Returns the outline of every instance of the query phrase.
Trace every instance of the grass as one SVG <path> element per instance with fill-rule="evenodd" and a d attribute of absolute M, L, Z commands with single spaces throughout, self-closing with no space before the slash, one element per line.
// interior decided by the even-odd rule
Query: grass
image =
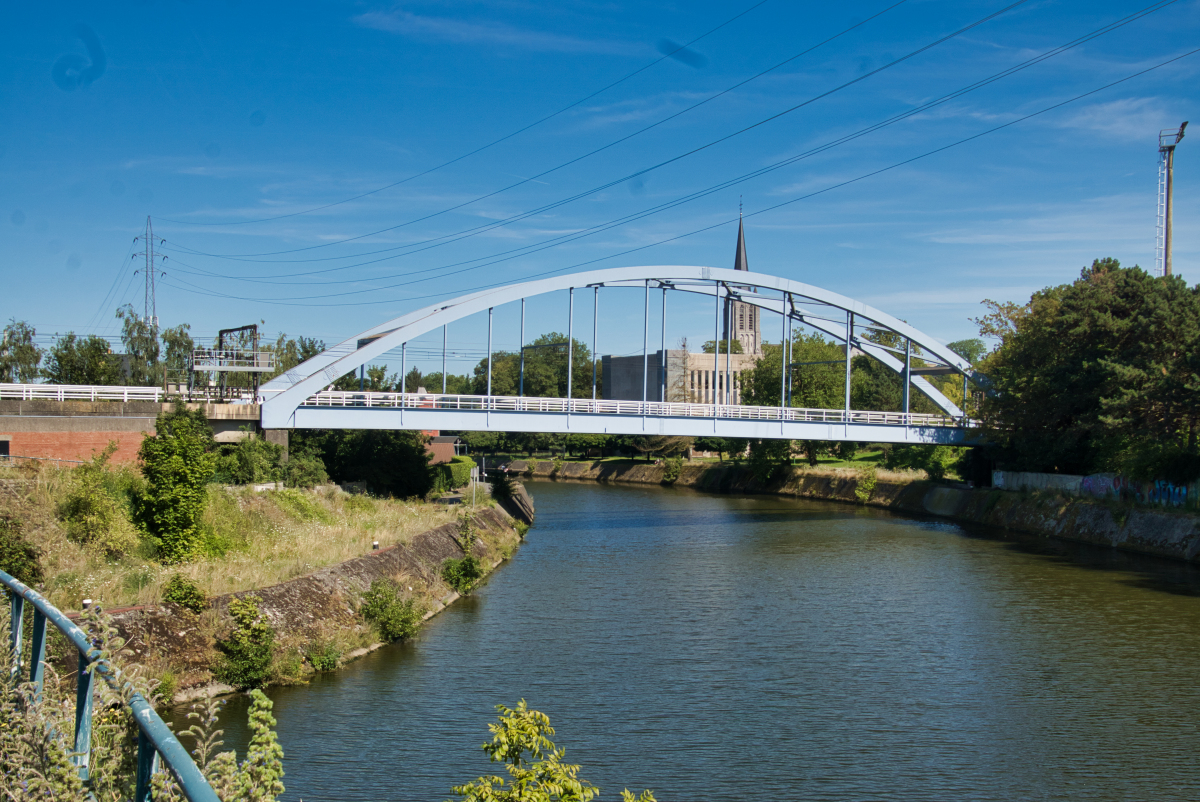
<path fill-rule="evenodd" d="M 159 603 L 166 582 L 177 573 L 195 582 L 208 597 L 273 585 L 372 551 L 372 542 L 378 540 L 381 548 L 408 541 L 415 535 L 456 519 L 456 509 L 450 506 L 350 495 L 334 487 L 309 491 L 286 490 L 257 493 L 244 489 L 227 491 L 211 484 L 205 517 L 206 555 L 179 566 L 162 566 L 153 560 L 153 546 L 144 538 L 131 553 L 112 559 L 90 547 L 69 540 L 56 510 L 73 483 L 70 470 L 41 465 L 19 470 L 0 467 L 0 480 L 17 479 L 18 483 L 0 483 L 0 505 L 22 520 L 25 537 L 39 548 L 46 578 L 44 591 L 54 605 L 66 610 L 79 609 L 82 599 L 90 598 L 107 608 Z M 131 467 L 118 467 L 112 473 L 133 472 Z M 113 487 L 129 486 L 119 480 L 114 476 Z"/>

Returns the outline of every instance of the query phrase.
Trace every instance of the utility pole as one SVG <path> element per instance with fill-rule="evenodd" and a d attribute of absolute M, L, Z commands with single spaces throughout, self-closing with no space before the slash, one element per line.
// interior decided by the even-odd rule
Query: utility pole
<path fill-rule="evenodd" d="M 1184 132 L 1188 124 L 1185 120 L 1178 129 L 1163 129 L 1159 135 L 1159 181 L 1158 192 L 1157 271 L 1160 276 L 1172 276 L 1173 170 L 1173 157 L 1175 148 L 1184 136 Z"/>

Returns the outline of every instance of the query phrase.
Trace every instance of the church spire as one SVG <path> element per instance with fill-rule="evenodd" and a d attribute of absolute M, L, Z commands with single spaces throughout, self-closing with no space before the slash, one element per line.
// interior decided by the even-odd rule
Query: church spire
<path fill-rule="evenodd" d="M 739 217 L 739 229 L 738 234 L 734 270 L 748 271 L 748 263 L 745 244 L 743 224 Z"/>

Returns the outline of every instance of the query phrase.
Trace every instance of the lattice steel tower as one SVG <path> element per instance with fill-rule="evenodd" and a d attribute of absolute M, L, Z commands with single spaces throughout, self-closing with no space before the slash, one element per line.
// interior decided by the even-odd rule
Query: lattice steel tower
<path fill-rule="evenodd" d="M 161 257 L 155 251 L 155 245 L 151 219 L 148 215 L 143 238 L 144 250 L 133 254 L 133 258 L 143 257 L 145 261 L 143 271 L 145 281 L 144 308 L 144 321 L 150 326 L 157 337 L 158 325 L 158 320 L 156 312 L 156 275 L 158 270 L 156 260 Z"/>

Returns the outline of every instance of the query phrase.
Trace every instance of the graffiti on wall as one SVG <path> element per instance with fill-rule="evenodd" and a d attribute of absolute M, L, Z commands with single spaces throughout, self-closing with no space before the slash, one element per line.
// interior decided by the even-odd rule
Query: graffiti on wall
<path fill-rule="evenodd" d="M 1177 485 L 1165 480 L 1143 482 L 1112 474 L 1097 474 L 1089 476 L 1082 477 L 1081 490 L 1083 494 L 1099 498 L 1112 497 L 1135 500 L 1139 503 L 1175 507 L 1186 507 L 1189 499 L 1189 487 L 1185 485 Z"/>

